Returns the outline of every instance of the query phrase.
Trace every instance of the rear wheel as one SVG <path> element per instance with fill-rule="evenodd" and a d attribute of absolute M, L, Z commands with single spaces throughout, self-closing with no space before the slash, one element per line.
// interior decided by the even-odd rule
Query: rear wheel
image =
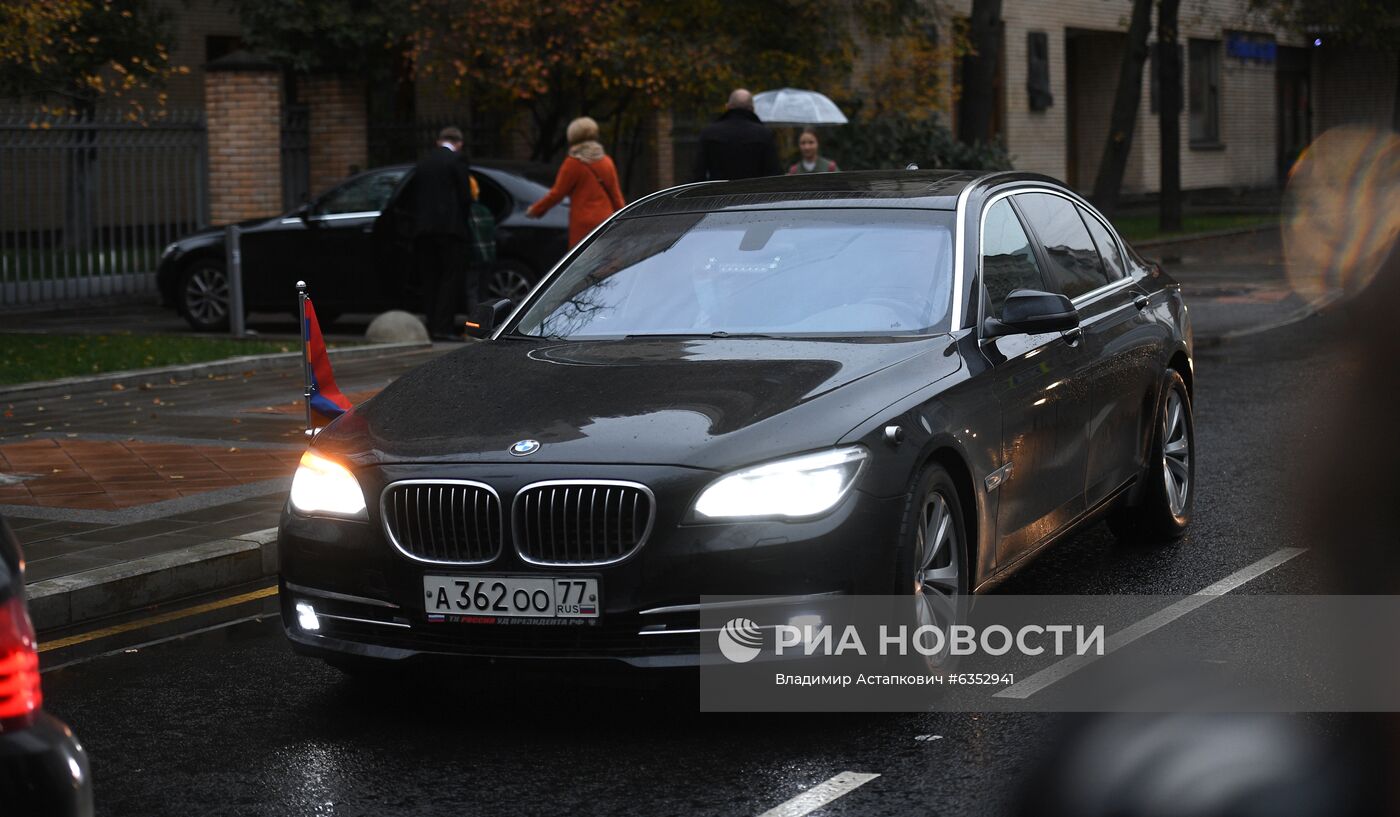
<path fill-rule="evenodd" d="M 1107 520 L 1111 530 L 1119 539 L 1130 542 L 1158 542 L 1175 540 L 1183 535 L 1190 523 L 1194 498 L 1194 431 L 1190 397 L 1180 373 L 1169 369 L 1158 407 L 1151 452 L 1142 478 L 1144 482 L 1138 503 L 1134 505 L 1123 502 L 1111 512 Z"/>
<path fill-rule="evenodd" d="M 223 262 L 210 258 L 192 260 L 181 273 L 177 293 L 177 306 L 182 317 L 197 331 L 224 331 L 229 327 L 230 291 L 228 279 Z"/>

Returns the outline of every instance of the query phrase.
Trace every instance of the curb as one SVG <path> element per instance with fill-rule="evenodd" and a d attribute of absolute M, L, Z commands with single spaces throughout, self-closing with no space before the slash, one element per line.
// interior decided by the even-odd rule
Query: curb
<path fill-rule="evenodd" d="M 41 633 L 178 599 L 250 582 L 276 574 L 278 563 L 277 528 L 269 528 L 230 539 L 215 540 L 110 566 L 32 583 L 26 586 L 30 613 L 35 629 Z"/>
<path fill-rule="evenodd" d="M 295 367 L 302 359 L 302 352 L 287 352 L 262 355 L 250 355 L 194 364 L 185 364 L 13 385 L 0 388 L 0 402 L 110 389 L 113 385 L 134 386 L 156 379 L 180 378 L 187 379 L 246 371 L 267 371 Z M 332 361 L 340 361 L 389 355 L 401 352 L 431 348 L 431 342 L 402 342 L 356 346 L 329 350 Z"/>
<path fill-rule="evenodd" d="M 1253 234 L 1259 232 L 1278 229 L 1281 223 L 1253 225 L 1252 226 L 1178 235 L 1132 242 L 1128 242 L 1132 248 L 1140 250 L 1147 249 L 1155 249 L 1206 240 Z"/>

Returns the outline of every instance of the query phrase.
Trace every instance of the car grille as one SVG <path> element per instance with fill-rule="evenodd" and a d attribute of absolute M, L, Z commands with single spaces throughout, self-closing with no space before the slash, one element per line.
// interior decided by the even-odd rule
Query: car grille
<path fill-rule="evenodd" d="M 513 527 L 518 553 L 528 562 L 545 565 L 599 565 L 618 561 L 632 554 L 643 545 L 651 529 L 654 511 L 654 499 L 649 489 L 637 483 L 610 481 L 549 481 L 527 486 L 518 493 L 513 504 Z"/>
<path fill-rule="evenodd" d="M 386 532 L 394 545 L 408 556 L 424 561 L 455 564 L 478 564 L 492 561 L 500 555 L 503 538 L 502 504 L 494 490 L 484 484 L 466 481 L 405 481 L 390 484 L 381 497 L 381 512 Z"/>

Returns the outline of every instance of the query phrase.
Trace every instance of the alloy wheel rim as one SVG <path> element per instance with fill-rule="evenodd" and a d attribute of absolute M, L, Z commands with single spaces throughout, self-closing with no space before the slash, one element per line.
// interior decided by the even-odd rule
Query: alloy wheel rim
<path fill-rule="evenodd" d="M 517 302 L 527 294 L 531 288 L 530 282 L 526 276 L 517 270 L 509 268 L 497 269 L 492 275 L 489 287 L 492 297 L 509 299 Z"/>
<path fill-rule="evenodd" d="M 939 491 L 932 491 L 925 499 L 921 510 L 920 523 L 916 532 L 914 590 L 917 626 L 927 625 L 944 628 L 959 621 L 958 609 L 961 583 L 962 548 L 948 499 Z M 930 664 L 940 663 L 947 653 L 946 643 L 944 651 L 927 657 Z"/>
<path fill-rule="evenodd" d="M 185 288 L 185 302 L 188 312 L 202 323 L 214 323 L 228 314 L 229 288 L 227 278 L 221 270 L 208 266 L 201 266 L 191 274 Z"/>
<path fill-rule="evenodd" d="M 1163 419 L 1162 436 L 1163 441 L 1162 458 L 1163 477 L 1171 512 L 1175 516 L 1181 516 L 1185 510 L 1191 486 L 1191 442 L 1185 415 L 1185 405 L 1177 389 L 1169 393 Z"/>

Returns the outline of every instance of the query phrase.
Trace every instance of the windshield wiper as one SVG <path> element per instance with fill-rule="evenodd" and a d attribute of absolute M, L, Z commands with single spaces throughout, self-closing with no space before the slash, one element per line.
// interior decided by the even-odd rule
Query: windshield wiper
<path fill-rule="evenodd" d="M 562 337 L 553 335 L 548 336 L 514 332 L 509 332 L 498 336 L 502 339 L 511 339 L 537 341 L 562 340 Z"/>

